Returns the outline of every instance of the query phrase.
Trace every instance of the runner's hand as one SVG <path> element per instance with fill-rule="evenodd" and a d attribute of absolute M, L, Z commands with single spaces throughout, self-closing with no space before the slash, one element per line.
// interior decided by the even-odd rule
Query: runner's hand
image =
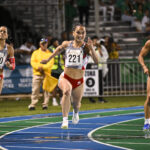
<path fill-rule="evenodd" d="M 93 42 L 88 36 L 88 39 L 87 44 L 90 50 L 93 49 Z"/>
<path fill-rule="evenodd" d="M 44 71 L 42 67 L 38 67 L 38 71 L 42 74 L 44 73 Z"/>
<path fill-rule="evenodd" d="M 144 73 L 150 76 L 150 73 L 147 67 L 142 68 L 144 69 Z"/>
<path fill-rule="evenodd" d="M 47 64 L 48 60 L 43 60 L 39 63 L 43 64 Z"/>
<path fill-rule="evenodd" d="M 11 66 L 10 62 L 8 61 L 5 62 L 6 67 L 10 68 Z"/>

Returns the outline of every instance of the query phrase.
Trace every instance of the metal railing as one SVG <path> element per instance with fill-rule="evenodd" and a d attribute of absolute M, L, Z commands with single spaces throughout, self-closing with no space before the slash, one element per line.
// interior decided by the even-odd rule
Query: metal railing
<path fill-rule="evenodd" d="M 108 67 L 108 72 L 105 78 L 103 78 L 102 83 L 103 86 L 102 87 L 98 87 L 103 89 L 103 92 L 99 95 L 106 96 L 139 96 L 146 95 L 147 77 L 147 75 L 145 75 L 141 66 L 138 62 L 137 60 L 131 61 L 110 61 L 107 63 Z M 147 66 L 150 67 L 150 61 L 146 61 Z M 100 78 L 99 80 L 101 80 Z"/>
<path fill-rule="evenodd" d="M 145 96 L 146 94 L 147 80 L 147 75 L 145 75 L 141 66 L 136 59 L 136 61 L 135 61 L 110 61 L 106 64 L 104 64 L 108 66 L 108 72 L 105 77 L 106 78 L 102 78 L 103 73 L 101 69 L 98 69 L 98 66 L 94 64 L 90 67 L 87 66 L 87 70 L 86 70 L 84 79 L 85 83 L 84 93 L 84 97 L 99 97 L 104 96 L 102 97 L 115 96 Z M 2 94 L 14 94 L 31 93 L 31 89 L 32 89 L 31 85 L 32 75 L 32 69 L 30 65 L 24 65 L 22 66 L 20 65 L 15 67 L 17 68 L 13 71 L 7 70 L 9 69 L 4 69 L 4 82 Z M 150 61 L 146 61 L 147 66 L 150 67 Z"/>

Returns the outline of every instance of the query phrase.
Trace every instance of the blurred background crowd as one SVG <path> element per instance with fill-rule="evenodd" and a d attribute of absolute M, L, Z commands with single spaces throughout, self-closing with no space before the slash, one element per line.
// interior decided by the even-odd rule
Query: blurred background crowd
<path fill-rule="evenodd" d="M 109 62 L 118 62 L 121 60 L 133 60 L 138 58 L 139 52 L 144 44 L 150 37 L 150 0 L 54 0 L 31 0 L 0 0 L 0 25 L 8 26 L 9 32 L 9 38 L 7 41 L 8 43 L 13 45 L 15 50 L 16 66 L 29 64 L 30 66 L 30 61 L 33 51 L 37 50 L 40 46 L 40 42 L 42 38 L 47 39 L 47 48 L 51 53 L 60 44 L 64 41 L 73 39 L 72 34 L 72 29 L 75 23 L 80 23 L 86 26 L 87 33 L 87 37 L 90 37 L 93 41 L 94 46 L 102 50 L 101 51 L 99 57 L 101 57 L 101 61 L 106 64 L 101 67 L 102 72 L 100 73 L 104 80 L 101 86 L 111 83 L 112 86 L 119 86 L 120 84 L 119 64 L 113 65 L 107 64 Z M 54 105 L 58 105 L 55 99 L 55 92 L 53 93 L 54 101 Z M 99 101 L 107 102 L 101 96 Z M 100 87 L 101 90 L 100 95 L 103 95 L 103 89 L 104 88 Z M 91 103 L 96 101 L 91 98 L 90 99 Z M 63 66 L 61 62 L 58 63 L 61 65 L 59 67 Z M 113 71 L 116 74 L 112 74 Z M 61 61 L 61 59 L 57 60 Z M 89 62 L 89 64 L 93 62 Z"/>
<path fill-rule="evenodd" d="M 14 45 L 17 64 L 24 64 L 30 62 L 30 56 L 35 49 L 39 47 L 39 40 L 43 37 L 48 38 L 48 47 L 53 46 L 53 39 L 57 39 L 60 44 L 65 40 L 69 40 L 72 39 L 71 31 L 74 24 L 79 22 L 82 24 L 86 25 L 88 37 L 97 36 L 99 40 L 103 40 L 109 55 L 109 59 L 134 58 L 138 55 L 140 48 L 145 42 L 149 38 L 150 26 L 150 21 L 149 17 L 150 9 L 150 0 L 84 0 L 56 0 L 55 2 L 51 0 L 43 0 L 45 1 L 33 0 L 32 2 L 29 0 L 23 1 L 16 0 L 15 2 L 12 0 L 0 0 L 0 17 L 1 15 L 0 25 L 4 25 L 8 27 L 10 31 L 9 33 L 10 35 L 8 42 Z M 98 33 L 95 25 L 98 21 Z M 96 17 L 96 12 L 98 12 L 98 17 Z"/>

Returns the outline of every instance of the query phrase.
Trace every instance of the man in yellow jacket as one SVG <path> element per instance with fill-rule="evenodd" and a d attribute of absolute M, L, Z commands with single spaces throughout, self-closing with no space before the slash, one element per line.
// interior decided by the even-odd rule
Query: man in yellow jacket
<path fill-rule="evenodd" d="M 52 59 L 49 63 L 45 64 L 41 64 L 40 62 L 44 59 L 45 59 L 49 58 L 52 53 L 47 49 L 48 44 L 48 40 L 44 38 L 43 37 L 40 41 L 39 45 L 40 45 L 39 49 L 35 50 L 32 54 L 31 59 L 31 65 L 33 69 L 32 89 L 31 102 L 32 103 L 28 106 L 29 110 L 35 110 L 35 105 L 37 104 L 39 96 L 40 90 L 40 86 L 43 85 L 44 103 L 43 101 L 42 106 L 43 110 L 48 108 L 48 105 L 50 96 L 49 92 L 54 91 L 52 90 L 56 87 L 58 80 L 51 76 L 51 69 L 54 63 L 54 59 Z"/>

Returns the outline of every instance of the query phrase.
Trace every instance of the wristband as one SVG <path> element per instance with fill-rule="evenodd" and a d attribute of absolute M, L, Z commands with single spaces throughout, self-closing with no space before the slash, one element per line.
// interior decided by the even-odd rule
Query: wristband
<path fill-rule="evenodd" d="M 8 59 L 10 60 L 9 61 L 12 66 L 11 70 L 14 70 L 15 68 L 15 59 L 16 58 L 12 57 Z"/>

